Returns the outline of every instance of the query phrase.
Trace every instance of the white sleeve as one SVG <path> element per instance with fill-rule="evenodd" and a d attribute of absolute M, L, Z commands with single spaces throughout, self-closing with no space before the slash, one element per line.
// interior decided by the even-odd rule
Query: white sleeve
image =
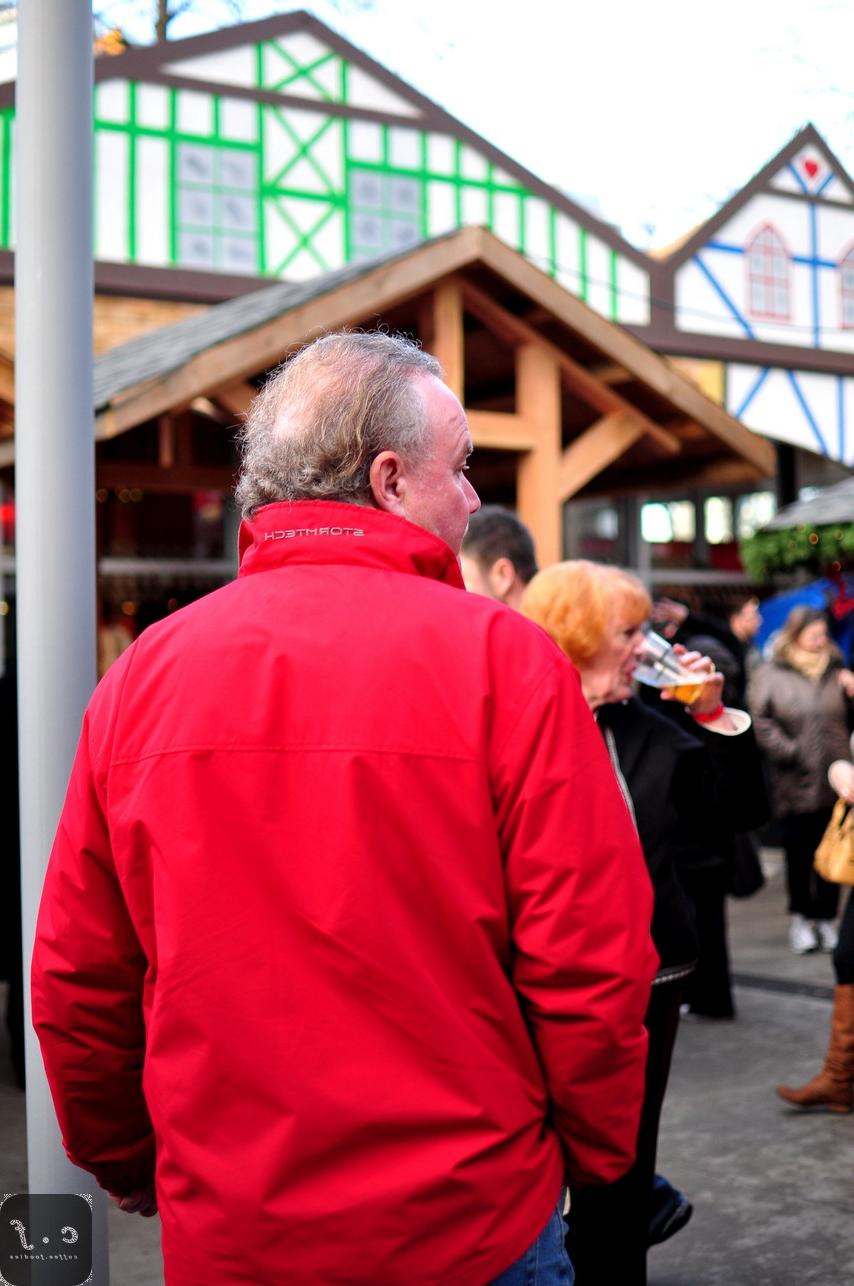
<path fill-rule="evenodd" d="M 714 721 L 702 721 L 702 726 L 705 730 L 727 736 L 739 736 L 751 727 L 752 721 L 750 715 L 745 711 L 733 708 L 724 708 L 723 713 Z M 736 725 L 733 727 L 721 727 L 725 715 Z"/>

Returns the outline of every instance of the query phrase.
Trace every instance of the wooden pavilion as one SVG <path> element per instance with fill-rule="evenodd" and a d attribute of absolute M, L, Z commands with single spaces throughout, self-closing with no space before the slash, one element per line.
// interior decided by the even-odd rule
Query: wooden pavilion
<path fill-rule="evenodd" d="M 656 494 L 766 479 L 774 470 L 774 446 L 742 426 L 670 364 L 616 324 L 609 322 L 486 230 L 466 228 L 391 257 L 349 265 L 302 283 L 274 283 L 132 340 L 99 356 L 95 373 L 95 420 L 100 556 L 156 551 L 161 559 L 201 557 L 188 536 L 146 544 L 135 537 L 135 514 L 165 531 L 166 513 L 231 491 L 236 467 L 234 429 L 267 372 L 297 347 L 329 328 L 383 326 L 413 335 L 442 361 L 448 383 L 464 402 L 476 447 L 471 478 L 483 497 L 513 506 L 535 534 L 540 560 L 544 565 L 563 556 L 562 513 L 567 500 L 652 491 Z M 8 477 L 13 461 L 13 371 L 10 356 L 0 354 L 0 467 Z M 110 507 L 121 521 L 107 522 Z"/>

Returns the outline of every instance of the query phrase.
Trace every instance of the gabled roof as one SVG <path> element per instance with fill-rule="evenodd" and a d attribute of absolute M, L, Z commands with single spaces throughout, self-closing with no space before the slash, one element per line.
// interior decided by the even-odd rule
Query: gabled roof
<path fill-rule="evenodd" d="M 506 345 L 540 343 L 560 363 L 574 393 L 602 414 L 631 419 L 650 440 L 652 455 L 660 460 L 663 480 L 669 469 L 694 465 L 701 459 L 738 463 L 747 476 L 767 476 L 774 468 L 774 447 L 732 418 L 671 365 L 617 325 L 606 320 L 483 228 L 465 228 L 388 258 L 354 264 L 300 284 L 279 283 L 216 306 L 198 315 L 134 340 L 99 357 L 95 370 L 97 437 L 106 439 L 177 407 L 252 378 L 280 362 L 287 352 L 325 330 L 350 325 L 370 326 L 449 280 L 459 283 L 465 309 Z"/>
<path fill-rule="evenodd" d="M 694 256 L 730 218 L 758 193 L 780 191 L 771 184 L 776 176 L 807 147 L 820 155 L 854 201 L 854 180 L 812 124 L 808 124 L 793 137 L 773 158 L 706 221 L 693 230 L 687 237 L 676 243 L 669 253 L 661 251 L 656 257 L 669 269 L 674 269 Z M 814 195 L 805 190 L 804 195 Z"/>
<path fill-rule="evenodd" d="M 95 364 L 95 437 L 103 442 L 138 426 L 146 433 L 156 421 L 204 403 L 237 416 L 248 406 L 260 378 L 298 347 L 327 330 L 383 324 L 417 333 L 444 324 L 429 343 L 443 358 L 465 396 L 472 433 L 488 469 L 497 453 L 512 463 L 514 452 L 537 449 L 538 423 L 508 409 L 518 394 L 518 350 L 538 350 L 538 364 L 556 373 L 562 386 L 561 445 L 556 474 L 548 481 L 557 496 L 724 485 L 767 477 L 774 471 L 773 445 L 746 429 L 677 370 L 618 325 L 609 322 L 489 232 L 470 226 L 385 259 L 356 263 L 300 284 L 276 283 L 129 342 L 100 356 Z M 0 466 L 13 463 L 14 444 L 0 441 Z M 454 299 L 450 333 L 444 303 Z"/>
<path fill-rule="evenodd" d="M 95 82 L 124 78 L 234 97 L 290 105 L 296 108 L 365 117 L 450 134 L 473 147 L 535 194 L 552 203 L 627 258 L 644 267 L 648 267 L 647 257 L 606 223 L 519 164 L 322 22 L 302 10 L 257 21 L 230 26 L 206 34 L 129 50 L 121 55 L 96 59 L 94 69 Z M 369 112 L 296 94 L 250 89 L 237 85 L 181 75 L 175 64 L 231 49 L 272 40 L 297 31 L 310 34 L 372 77 L 411 109 L 406 115 L 380 111 Z M 0 109 L 14 101 L 14 82 L 0 86 Z"/>
<path fill-rule="evenodd" d="M 376 267 L 375 260 L 362 260 L 300 283 L 279 282 L 224 302 L 202 313 L 173 324 L 156 328 L 99 355 L 94 364 L 94 404 L 96 412 L 107 406 L 127 389 L 164 377 L 207 350 L 284 314 L 350 281 L 358 280 Z M 393 259 L 387 258 L 379 261 L 388 264 Z"/>

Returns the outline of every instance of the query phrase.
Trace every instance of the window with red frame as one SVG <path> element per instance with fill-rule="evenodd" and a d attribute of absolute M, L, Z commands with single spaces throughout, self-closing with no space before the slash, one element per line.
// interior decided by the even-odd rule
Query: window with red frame
<path fill-rule="evenodd" d="M 750 312 L 757 316 L 788 319 L 790 314 L 789 256 L 781 237 L 771 225 L 765 225 L 756 234 L 747 247 Z"/>
<path fill-rule="evenodd" d="M 841 261 L 840 266 L 841 292 L 841 312 L 842 326 L 847 329 L 854 329 L 854 246 L 852 246 Z"/>

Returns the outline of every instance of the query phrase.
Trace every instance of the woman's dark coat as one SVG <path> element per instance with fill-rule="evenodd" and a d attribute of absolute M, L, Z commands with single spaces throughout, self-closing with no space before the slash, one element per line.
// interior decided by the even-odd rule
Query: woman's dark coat
<path fill-rule="evenodd" d="M 633 802 L 641 842 L 654 886 L 655 898 L 652 933 L 664 970 L 695 962 L 698 953 L 691 909 L 679 882 L 678 869 L 681 856 L 690 852 L 694 862 L 700 834 L 712 854 L 726 848 L 734 832 L 750 830 L 762 824 L 768 817 L 768 802 L 756 740 L 751 728 L 736 736 L 709 732 L 679 709 L 670 718 L 635 699 L 602 707 L 598 713 L 599 726 L 612 734 L 620 769 Z"/>

